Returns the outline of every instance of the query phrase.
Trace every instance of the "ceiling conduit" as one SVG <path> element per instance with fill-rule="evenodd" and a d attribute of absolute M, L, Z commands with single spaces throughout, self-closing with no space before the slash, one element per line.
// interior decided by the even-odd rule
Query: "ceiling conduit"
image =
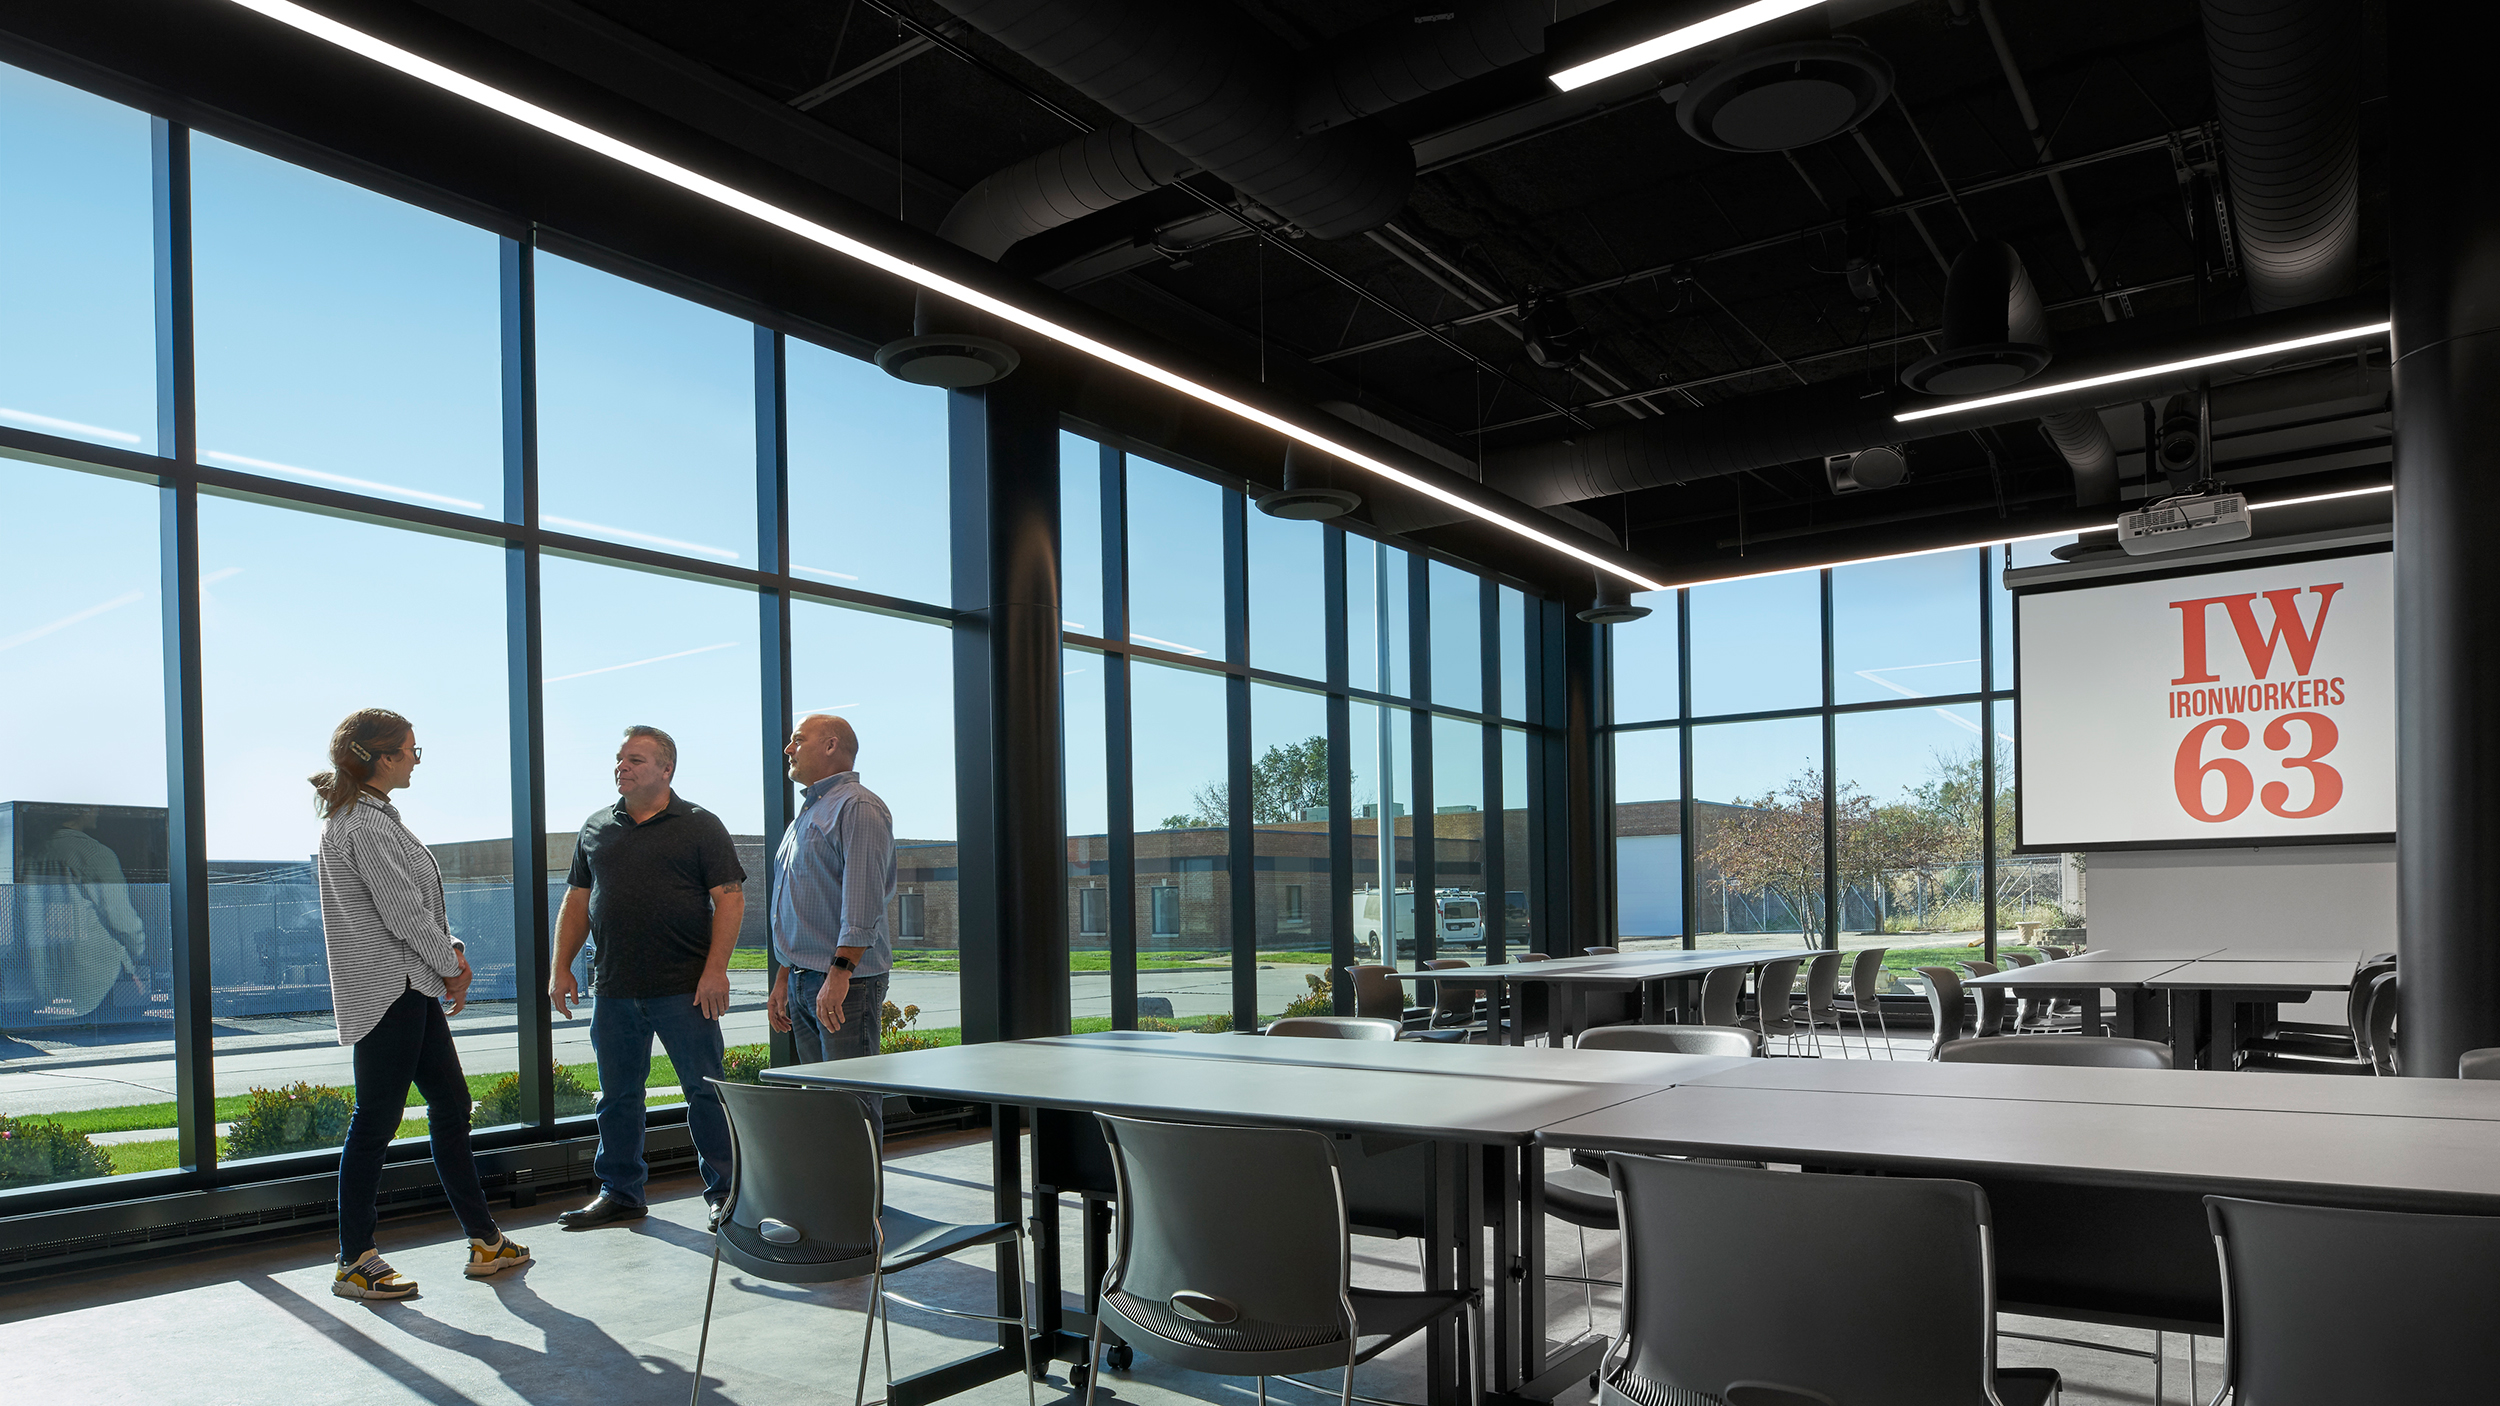
<path fill-rule="evenodd" d="M 2230 192 L 2252 312 L 2272 311 L 2350 293 L 2357 283 L 2360 228 L 2358 136 L 2361 29 L 2359 0 L 2202 0 L 2205 31 Z"/>

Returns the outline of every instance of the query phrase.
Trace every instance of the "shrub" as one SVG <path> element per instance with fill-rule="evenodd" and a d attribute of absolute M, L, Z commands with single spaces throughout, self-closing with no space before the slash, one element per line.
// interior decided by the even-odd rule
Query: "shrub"
<path fill-rule="evenodd" d="M 938 1047 L 939 1041 L 937 1034 L 912 1029 L 920 1013 L 918 1005 L 899 1007 L 889 1000 L 883 1005 L 881 1013 L 880 1052 L 888 1054 L 907 1052 Z"/>
<path fill-rule="evenodd" d="M 723 1053 L 723 1078 L 729 1082 L 752 1084 L 760 1083 L 760 1074 L 770 1066 L 769 1044 L 751 1044 L 729 1047 Z"/>
<path fill-rule="evenodd" d="M 493 1126 L 522 1122 L 519 1074 L 506 1074 L 490 1086 L 477 1103 L 472 1120 L 475 1126 Z M 575 1116 L 592 1112 L 595 1106 L 595 1093 L 581 1083 L 577 1067 L 557 1065 L 554 1072 L 554 1087 L 557 1117 Z"/>
<path fill-rule="evenodd" d="M 1140 1017 L 1137 1027 L 1143 1030 L 1176 1033 L 1227 1034 L 1234 1030 L 1230 1013 L 1218 1012 L 1195 1017 L 1168 1019 L 1153 1017 Z"/>
<path fill-rule="evenodd" d="M 1283 1012 L 1285 1017 L 1329 1015 L 1333 1013 L 1331 982 L 1325 977 L 1306 974 L 1305 979 L 1309 989 L 1307 994 L 1288 1003 Z"/>
<path fill-rule="evenodd" d="M 229 1156 L 238 1159 L 337 1146 L 343 1142 L 353 1111 L 352 1097 L 343 1089 L 300 1082 L 276 1089 L 251 1088 L 243 1111 L 233 1120 L 228 1138 Z"/>
<path fill-rule="evenodd" d="M 94 1145 L 86 1135 L 63 1128 L 56 1122 L 0 1116 L 0 1190 L 113 1174 L 114 1167 L 106 1151 Z"/>

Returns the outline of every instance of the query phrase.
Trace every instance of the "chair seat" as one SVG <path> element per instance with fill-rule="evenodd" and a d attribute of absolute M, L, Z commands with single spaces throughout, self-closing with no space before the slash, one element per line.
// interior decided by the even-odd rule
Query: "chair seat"
<path fill-rule="evenodd" d="M 1995 1374 L 1997 1395 L 2004 1406 L 2055 1406 L 2061 1390 L 2061 1379 L 2057 1370 L 2044 1368 L 1998 1368 Z"/>
<path fill-rule="evenodd" d="M 2341 1060 L 2322 1058 L 2293 1058 L 2260 1054 L 2243 1060 L 2238 1067 L 2243 1071 L 2276 1072 L 2298 1074 L 2375 1077 L 2376 1071 L 2367 1059 Z"/>
<path fill-rule="evenodd" d="M 1467 1041 L 1472 1031 L 1465 1028 L 1444 1027 L 1407 1031 L 1401 1039 L 1441 1043 L 1458 1043 Z"/>
<path fill-rule="evenodd" d="M 1454 1292 L 1373 1290 L 1354 1286 L 1348 1294 L 1355 1311 L 1358 1339 L 1382 1338 L 1367 1351 L 1358 1352 L 1357 1362 L 1365 1360 L 1469 1302 L 1467 1295 Z"/>
<path fill-rule="evenodd" d="M 1547 1212 L 1558 1220 L 1587 1229 L 1612 1230 L 1618 1229 L 1618 1212 L 1611 1185 L 1603 1171 L 1575 1166 L 1549 1174 L 1546 1180 L 1545 1203 Z"/>
<path fill-rule="evenodd" d="M 1014 1242 L 1017 1231 L 1014 1223 L 956 1224 L 931 1220 L 890 1207 L 882 1208 L 881 1217 L 887 1247 L 881 1265 L 882 1272 L 891 1275 L 969 1248 Z"/>
<path fill-rule="evenodd" d="M 2350 1035 L 2337 1035 L 2319 1032 L 2281 1030 L 2269 1035 L 2242 1041 L 2241 1050 L 2251 1053 L 2302 1056 L 2354 1060 L 2364 1059 Z"/>

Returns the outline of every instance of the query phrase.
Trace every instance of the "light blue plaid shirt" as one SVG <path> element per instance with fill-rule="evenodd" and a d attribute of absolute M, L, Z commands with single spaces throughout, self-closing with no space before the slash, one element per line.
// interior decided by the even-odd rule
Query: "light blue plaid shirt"
<path fill-rule="evenodd" d="M 780 880 L 772 900 L 771 933 L 775 954 L 783 965 L 828 972 L 838 946 L 864 947 L 854 978 L 882 976 L 892 968 L 892 953 L 886 913 L 897 883 L 892 820 L 888 806 L 862 784 L 856 770 L 829 776 L 805 788 L 803 805 L 784 835 L 776 857 Z"/>

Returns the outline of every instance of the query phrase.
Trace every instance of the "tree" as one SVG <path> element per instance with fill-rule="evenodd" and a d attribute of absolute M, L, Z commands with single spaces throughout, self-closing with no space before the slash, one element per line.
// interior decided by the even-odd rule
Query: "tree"
<path fill-rule="evenodd" d="M 1710 841 L 1695 857 L 1697 866 L 1715 870 L 1724 881 L 1743 891 L 1774 893 L 1789 905 L 1805 934 L 1819 933 L 1823 925 L 1823 786 L 1818 771 L 1808 770 L 1799 773 L 1773 792 L 1711 811 Z"/>
<path fill-rule="evenodd" d="M 1274 824 L 1299 821 L 1307 811 L 1320 809 L 1328 803 L 1328 742 L 1324 735 L 1313 735 L 1297 743 L 1273 745 L 1252 764 L 1251 816 L 1254 824 Z M 1230 819 L 1229 786 L 1222 780 L 1198 788 L 1192 795 L 1193 813 L 1166 817 L 1159 828 L 1169 829 L 1228 826 Z"/>

